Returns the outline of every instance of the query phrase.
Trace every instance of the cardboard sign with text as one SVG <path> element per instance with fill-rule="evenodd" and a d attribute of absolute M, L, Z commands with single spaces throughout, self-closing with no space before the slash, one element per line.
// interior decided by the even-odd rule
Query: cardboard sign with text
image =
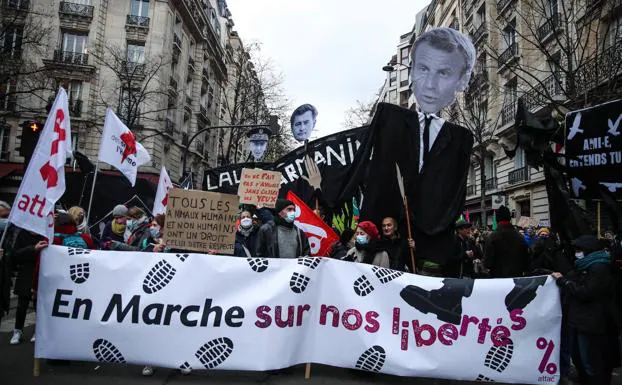
<path fill-rule="evenodd" d="M 170 248 L 206 252 L 210 250 L 226 254 L 233 254 L 236 230 L 236 224 L 239 202 L 239 198 L 234 195 L 206 192 L 196 190 L 170 189 L 164 233 L 164 241 Z"/>
<path fill-rule="evenodd" d="M 238 189 L 238 194 L 241 204 L 251 204 L 260 207 L 274 208 L 278 197 L 281 181 L 281 172 L 243 168 L 241 178 Z"/>

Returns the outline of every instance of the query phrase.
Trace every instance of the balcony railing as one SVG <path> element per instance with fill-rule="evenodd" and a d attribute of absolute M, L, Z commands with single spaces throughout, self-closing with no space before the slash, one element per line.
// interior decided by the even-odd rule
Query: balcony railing
<path fill-rule="evenodd" d="M 487 191 L 495 189 L 497 186 L 497 178 L 495 177 L 487 179 L 486 178 L 485 185 L 485 190 Z"/>
<path fill-rule="evenodd" d="M 195 61 L 190 55 L 188 58 L 188 63 L 189 67 L 193 68 L 192 69 L 193 72 L 195 68 Z"/>
<path fill-rule="evenodd" d="M 540 41 L 544 40 L 560 27 L 561 23 L 561 19 L 559 13 L 555 13 L 550 17 L 539 27 L 537 31 L 537 35 Z"/>
<path fill-rule="evenodd" d="M 482 22 L 472 35 L 472 39 L 474 43 L 477 43 L 480 39 L 481 38 L 488 33 L 487 24 L 484 22 Z"/>
<path fill-rule="evenodd" d="M 69 105 L 70 113 L 72 117 L 81 117 L 82 113 L 83 101 L 79 99 L 75 99 L 77 100 L 71 100 L 69 101 Z"/>
<path fill-rule="evenodd" d="M 123 62 L 123 69 L 127 74 L 132 75 L 143 75 L 144 73 L 145 68 L 145 64 L 137 62 L 128 61 L 124 61 L 126 62 Z"/>
<path fill-rule="evenodd" d="M 498 61 L 498 67 L 500 68 L 508 63 L 513 59 L 518 56 L 518 43 L 513 43 L 499 56 Z"/>
<path fill-rule="evenodd" d="M 497 10 L 498 14 L 500 14 L 505 10 L 507 6 L 513 2 L 515 0 L 498 0 L 497 3 Z"/>
<path fill-rule="evenodd" d="M 181 50 L 181 44 L 182 46 L 181 40 L 177 34 L 177 33 L 174 32 L 173 35 L 173 48 L 180 50 Z"/>
<path fill-rule="evenodd" d="M 501 122 L 502 126 L 514 122 L 516 114 L 516 110 L 517 104 L 514 102 L 510 102 L 503 106 L 501 112 Z"/>
<path fill-rule="evenodd" d="M 489 76 L 488 71 L 484 69 L 478 72 L 474 73 L 471 79 L 471 87 L 474 88 L 478 88 L 488 83 Z"/>
<path fill-rule="evenodd" d="M 530 179 L 529 167 L 521 167 L 523 168 L 516 169 L 508 173 L 508 183 L 511 185 L 517 184 L 523 182 L 529 181 Z"/>
<path fill-rule="evenodd" d="M 209 120 L 208 115 L 207 107 L 203 105 L 200 105 L 199 114 L 200 117 L 205 120 Z"/>
<path fill-rule="evenodd" d="M 561 73 L 559 74 L 553 74 L 542 81 L 542 84 L 538 84 L 529 91 L 524 94 L 521 98 L 525 103 L 525 106 L 529 109 L 546 106 L 553 102 L 556 96 L 564 96 L 565 80 L 565 75 Z"/>
<path fill-rule="evenodd" d="M 63 63 L 79 65 L 88 65 L 88 54 L 79 52 L 56 50 L 54 52 L 54 61 Z"/>
<path fill-rule="evenodd" d="M 469 196 L 475 195 L 476 190 L 475 185 L 467 185 L 466 190 L 466 195 Z"/>
<path fill-rule="evenodd" d="M 4 0 L 2 5 L 6 8 L 18 10 L 25 10 L 29 9 L 30 5 L 30 0 Z"/>
<path fill-rule="evenodd" d="M 150 18 L 149 17 L 134 15 L 128 14 L 126 19 L 126 23 L 127 25 L 143 27 L 149 27 Z"/>
<path fill-rule="evenodd" d="M 80 4 L 69 2 L 61 1 L 60 3 L 59 12 L 63 14 L 91 18 L 93 17 L 94 6 L 90 5 Z"/>
<path fill-rule="evenodd" d="M 622 72 L 622 39 L 617 39 L 616 43 L 588 59 L 578 67 L 574 75 L 574 87 L 579 95 L 586 91 L 591 90 L 605 82 L 617 79 L 617 75 Z"/>

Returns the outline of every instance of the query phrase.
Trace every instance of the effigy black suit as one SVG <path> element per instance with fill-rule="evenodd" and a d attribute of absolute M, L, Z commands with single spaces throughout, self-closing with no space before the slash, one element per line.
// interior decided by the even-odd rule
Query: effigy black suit
<path fill-rule="evenodd" d="M 452 235 L 454 223 L 463 209 L 466 193 L 466 184 L 474 136 L 465 128 L 449 122 L 444 123 L 424 160 L 423 168 L 419 171 L 420 143 L 420 127 L 418 113 L 392 104 L 379 103 L 368 133 L 355 157 L 354 163 L 345 179 L 342 196 L 345 201 L 359 187 L 364 195 L 361 211 L 361 220 L 370 220 L 379 225 L 383 217 L 390 216 L 399 219 L 403 230 L 405 226 L 403 203 L 398 185 L 395 164 L 399 164 L 410 206 L 417 260 L 427 260 L 443 265 L 456 253 L 455 241 Z"/>

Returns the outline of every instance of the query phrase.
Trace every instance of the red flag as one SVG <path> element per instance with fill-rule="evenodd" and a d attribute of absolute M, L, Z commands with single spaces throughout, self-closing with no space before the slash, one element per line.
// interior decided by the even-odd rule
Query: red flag
<path fill-rule="evenodd" d="M 305 234 L 310 242 L 311 256 L 325 256 L 332 244 L 339 239 L 339 238 L 332 228 L 322 221 L 301 199 L 296 196 L 293 192 L 289 191 L 287 195 L 287 199 L 292 201 L 296 206 L 296 218 L 295 223 Z"/>

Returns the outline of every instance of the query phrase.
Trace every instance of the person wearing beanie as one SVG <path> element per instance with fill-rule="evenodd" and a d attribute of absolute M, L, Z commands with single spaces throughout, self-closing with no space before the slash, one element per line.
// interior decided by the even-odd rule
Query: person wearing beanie
<path fill-rule="evenodd" d="M 379 267 L 390 268 L 390 261 L 387 252 L 378 249 L 378 239 L 379 233 L 375 224 L 370 221 L 363 221 L 358 224 L 355 234 L 355 246 L 351 249 L 348 252 L 344 259 L 360 263 L 371 264 Z"/>
<path fill-rule="evenodd" d="M 243 258 L 254 258 L 256 255 L 256 244 L 259 227 L 253 223 L 253 219 L 250 211 L 245 210 L 240 213 L 238 231 L 237 229 L 234 248 L 234 255 Z"/>
<path fill-rule="evenodd" d="M 490 278 L 506 278 L 521 277 L 528 270 L 529 256 L 528 247 L 523 237 L 516 231 L 511 222 L 511 213 L 507 207 L 502 206 L 496 212 L 497 224 L 497 228 L 490 236 L 487 244 L 485 248 L 485 254 L 484 263 L 487 269 L 490 269 Z"/>
<path fill-rule="evenodd" d="M 128 211 L 127 207 L 123 205 L 118 205 L 114 207 L 112 214 L 113 218 L 111 221 L 107 222 L 102 232 L 101 239 L 102 249 L 108 249 L 111 241 L 124 242 L 124 235 L 126 228 L 126 224 L 127 220 L 126 216 Z"/>
<path fill-rule="evenodd" d="M 310 255 L 310 246 L 306 235 L 294 223 L 296 215 L 294 202 L 286 199 L 277 199 L 274 210 L 274 218 L 264 223 L 260 228 L 257 235 L 256 256 L 260 258 L 296 258 Z"/>
<path fill-rule="evenodd" d="M 615 303 L 616 280 L 613 273 L 615 268 L 608 252 L 603 248 L 596 237 L 592 235 L 582 235 L 571 242 L 575 252 L 574 266 L 566 275 L 556 272 L 551 274 L 560 289 L 562 297 L 562 303 L 566 305 L 565 314 L 572 338 L 572 360 L 578 371 L 581 384 L 611 384 L 613 368 L 620 366 L 620 353 L 618 339 L 617 317 Z"/>

